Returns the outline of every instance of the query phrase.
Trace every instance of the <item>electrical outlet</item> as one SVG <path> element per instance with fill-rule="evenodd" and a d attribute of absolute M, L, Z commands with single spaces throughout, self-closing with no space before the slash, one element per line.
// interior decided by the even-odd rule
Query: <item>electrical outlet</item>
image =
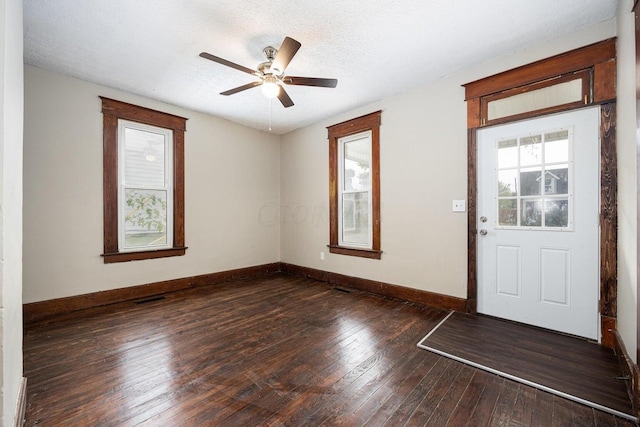
<path fill-rule="evenodd" d="M 466 200 L 453 200 L 452 203 L 452 211 L 455 212 L 465 212 L 466 210 Z"/>
<path fill-rule="evenodd" d="M 325 258 L 325 254 L 324 252 L 320 252 L 320 260 L 324 260 Z"/>

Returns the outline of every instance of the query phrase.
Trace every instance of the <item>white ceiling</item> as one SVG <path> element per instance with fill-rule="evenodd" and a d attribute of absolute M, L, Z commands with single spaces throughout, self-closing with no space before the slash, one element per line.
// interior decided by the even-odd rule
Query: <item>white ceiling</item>
<path fill-rule="evenodd" d="M 296 86 L 285 86 L 295 105 L 286 109 L 275 98 L 272 105 L 272 125 L 274 133 L 284 133 L 440 78 L 479 63 L 523 49 L 614 17 L 620 0 L 297 0 L 119 0 L 97 1 L 75 0 L 24 0 L 24 63 L 224 118 L 263 130 L 269 127 L 269 102 L 257 87 L 231 96 L 220 96 L 220 92 L 251 82 L 255 77 L 198 57 L 204 51 L 252 69 L 265 60 L 262 50 L 268 44 L 278 48 L 286 35 L 298 40 L 302 46 L 286 70 L 287 75 L 338 78 L 336 89 Z"/>

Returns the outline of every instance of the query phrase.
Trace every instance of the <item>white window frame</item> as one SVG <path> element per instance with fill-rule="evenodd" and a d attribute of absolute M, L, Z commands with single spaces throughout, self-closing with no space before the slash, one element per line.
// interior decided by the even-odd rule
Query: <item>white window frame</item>
<path fill-rule="evenodd" d="M 344 180 L 345 160 L 344 155 L 345 145 L 356 140 L 367 139 L 369 147 L 369 154 L 368 161 L 371 168 L 372 162 L 372 130 L 366 131 L 344 137 L 338 139 L 338 242 L 340 246 L 364 249 L 372 249 L 373 245 L 373 215 L 372 184 L 372 179 L 369 180 L 369 187 L 365 190 L 345 190 Z M 368 199 L 368 210 L 369 226 L 367 243 L 363 244 L 355 242 L 345 241 L 344 238 L 343 198 L 344 194 L 353 194 L 356 193 L 367 193 Z"/>
<path fill-rule="evenodd" d="M 173 247 L 173 227 L 174 223 L 173 212 L 174 208 L 173 203 L 173 132 L 171 129 L 149 125 L 122 119 L 118 119 L 118 233 L 118 250 L 121 252 L 130 252 L 169 249 Z M 166 243 L 149 246 L 125 246 L 125 223 L 126 201 L 125 194 L 127 189 L 136 189 L 166 191 L 167 196 L 166 205 L 167 216 L 166 221 Z M 125 181 L 125 166 L 126 144 L 125 133 L 126 129 L 132 129 L 140 131 L 161 134 L 164 138 L 164 159 L 165 163 L 164 168 L 164 186 L 129 186 Z"/>

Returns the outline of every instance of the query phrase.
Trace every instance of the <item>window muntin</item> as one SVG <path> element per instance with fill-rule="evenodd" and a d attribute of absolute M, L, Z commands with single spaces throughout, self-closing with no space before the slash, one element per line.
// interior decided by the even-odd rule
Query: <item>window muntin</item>
<path fill-rule="evenodd" d="M 128 251 L 168 248 L 173 246 L 173 205 L 172 148 L 173 132 L 169 129 L 162 128 L 124 120 L 118 120 L 118 143 L 119 163 L 118 207 L 119 251 Z"/>
<path fill-rule="evenodd" d="M 571 230 L 573 225 L 572 220 L 572 164 L 571 160 L 572 138 L 572 130 L 562 129 L 535 135 L 529 135 L 497 141 L 497 168 L 496 172 L 497 194 L 498 228 L 515 228 L 555 230 Z"/>
<path fill-rule="evenodd" d="M 339 246 L 354 247 L 372 249 L 372 214 L 371 181 L 370 177 L 371 167 L 371 131 L 361 133 L 338 139 L 339 153 L 339 184 L 340 194 L 338 198 L 339 204 Z"/>

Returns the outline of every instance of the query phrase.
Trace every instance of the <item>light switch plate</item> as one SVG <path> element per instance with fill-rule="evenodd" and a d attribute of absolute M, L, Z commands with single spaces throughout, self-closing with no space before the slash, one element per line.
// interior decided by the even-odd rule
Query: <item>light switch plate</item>
<path fill-rule="evenodd" d="M 452 211 L 455 212 L 465 212 L 466 210 L 466 200 L 453 200 L 452 203 Z"/>

